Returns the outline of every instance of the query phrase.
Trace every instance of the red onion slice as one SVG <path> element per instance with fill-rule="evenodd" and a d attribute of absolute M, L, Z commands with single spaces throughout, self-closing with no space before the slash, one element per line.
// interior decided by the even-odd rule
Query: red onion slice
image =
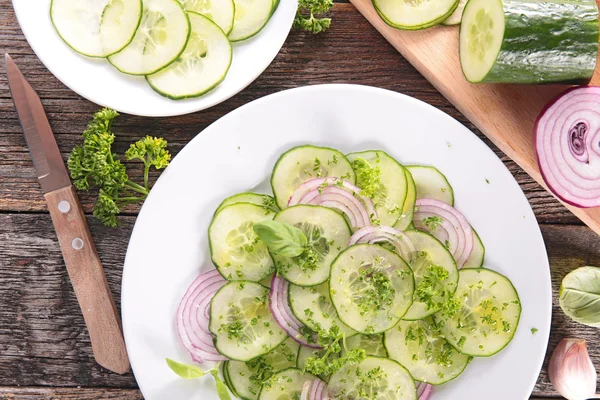
<path fill-rule="evenodd" d="M 405 260 L 410 263 L 416 250 L 410 238 L 401 231 L 385 226 L 369 226 L 360 229 L 352 235 L 349 242 L 349 246 L 359 243 L 368 243 L 372 244 L 379 243 L 388 243 L 392 245 L 397 249 L 397 253 Z"/>
<path fill-rule="evenodd" d="M 211 270 L 198 276 L 190 286 L 186 292 L 178 308 L 177 315 L 177 329 L 180 340 L 185 348 L 191 355 L 193 360 L 200 363 L 207 361 L 225 361 L 227 358 L 219 354 L 213 343 L 213 336 L 208 332 L 209 314 L 206 309 L 210 307 L 210 301 L 214 295 L 227 281 L 215 270 Z"/>
<path fill-rule="evenodd" d="M 309 394 L 314 381 L 310 381 L 308 380 L 304 382 L 300 398 L 300 400 L 309 400 Z"/>
<path fill-rule="evenodd" d="M 296 318 L 292 312 L 288 302 L 288 291 L 289 283 L 284 279 L 274 275 L 272 279 L 270 291 L 270 309 L 278 325 L 295 341 L 304 346 L 317 349 L 322 348 L 316 344 L 316 336 L 315 338 L 314 343 L 309 343 L 301 333 L 300 331 L 303 326 L 301 322 Z"/>
<path fill-rule="evenodd" d="M 349 182 L 335 177 L 318 178 L 307 181 L 300 185 L 292 195 L 288 203 L 289 206 L 300 204 L 320 205 L 337 209 L 348 216 L 354 229 L 371 225 L 371 220 L 377 218 L 377 213 L 371 199 L 360 194 L 361 189 Z"/>
<path fill-rule="evenodd" d="M 429 384 L 418 382 L 417 385 L 417 392 L 418 400 L 427 400 L 431 397 L 433 390 L 433 386 Z"/>
<path fill-rule="evenodd" d="M 418 199 L 416 203 L 413 222 L 417 228 L 428 232 L 443 243 L 447 240 L 449 249 L 456 261 L 459 268 L 462 267 L 469 257 L 473 249 L 474 241 L 472 229 L 465 216 L 453 207 L 441 201 L 433 199 Z M 424 220 L 431 217 L 439 217 L 439 225 L 434 229 L 430 229 L 426 224 Z"/>
<path fill-rule="evenodd" d="M 535 146 L 539 165 L 542 176 L 549 188 L 558 198 L 574 206 L 586 208 L 600 206 L 600 87 L 578 87 L 568 90 L 553 100 L 539 116 L 534 129 L 535 139 Z"/>

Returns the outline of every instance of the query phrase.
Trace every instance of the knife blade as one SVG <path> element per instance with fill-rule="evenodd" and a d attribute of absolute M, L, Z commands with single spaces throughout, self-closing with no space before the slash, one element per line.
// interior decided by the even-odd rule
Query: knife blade
<path fill-rule="evenodd" d="M 56 231 L 66 267 L 87 326 L 95 359 L 102 366 L 112 371 L 122 374 L 129 370 L 129 362 L 121 328 L 121 322 L 98 255 L 82 208 L 71 181 L 39 97 L 9 55 L 5 53 L 5 62 L 10 90 L 13 100 L 45 199 Z"/>

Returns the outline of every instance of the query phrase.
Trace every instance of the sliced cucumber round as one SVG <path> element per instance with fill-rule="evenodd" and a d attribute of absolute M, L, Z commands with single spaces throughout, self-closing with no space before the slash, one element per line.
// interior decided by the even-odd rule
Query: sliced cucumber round
<path fill-rule="evenodd" d="M 232 392 L 236 393 L 236 397 L 246 400 L 257 400 L 262 386 L 259 378 L 264 378 L 268 379 L 271 376 L 259 376 L 257 375 L 260 370 L 269 370 L 273 374 L 285 369 L 296 366 L 296 360 L 299 346 L 293 339 L 289 338 L 273 350 L 267 354 L 247 362 L 233 361 L 229 361 L 224 364 L 224 375 L 229 378 L 232 389 Z"/>
<path fill-rule="evenodd" d="M 415 279 L 415 291 L 413 305 L 402 319 L 409 320 L 419 320 L 431 315 L 438 311 L 447 300 L 455 293 L 459 276 L 456 262 L 446 247 L 434 237 L 424 232 L 416 230 L 410 230 L 405 232 L 417 250 L 417 254 L 411 264 Z"/>
<path fill-rule="evenodd" d="M 275 216 L 274 220 L 292 225 L 300 229 L 306 236 L 308 240 L 307 249 L 300 256 L 289 258 L 278 255 L 272 256 L 277 270 L 286 280 L 296 285 L 305 286 L 315 286 L 324 283 L 329 277 L 331 264 L 340 252 L 348 244 L 351 234 L 350 229 L 344 217 L 331 209 L 325 207 L 305 205 L 297 205 L 281 211 Z"/>
<path fill-rule="evenodd" d="M 338 326 L 341 332 L 349 336 L 355 334 L 353 330 L 345 325 L 338 317 L 335 308 L 331 302 L 328 283 L 324 283 L 320 285 L 312 287 L 304 287 L 290 284 L 288 291 L 288 300 L 292 311 L 298 320 L 315 332 L 317 332 L 322 329 L 328 331 L 334 325 Z"/>
<path fill-rule="evenodd" d="M 411 173 L 407 168 L 404 168 L 406 176 L 407 184 L 407 193 L 405 202 L 402 210 L 402 214 L 394 226 L 394 228 L 398 229 L 403 231 L 408 229 L 412 224 L 413 217 L 415 208 L 416 197 L 416 185 Z"/>
<path fill-rule="evenodd" d="M 383 151 L 365 151 L 363 152 L 351 153 L 346 156 L 351 163 L 355 171 L 357 178 L 357 186 L 361 188 L 365 195 L 372 198 L 381 225 L 388 226 L 394 226 L 402 214 L 403 209 L 407 196 L 408 186 L 404 167 L 393 158 Z"/>
<path fill-rule="evenodd" d="M 372 0 L 374 7 L 382 19 L 389 25 L 396 28 L 406 30 L 418 30 L 427 28 L 438 24 L 445 20 L 454 12 L 457 7 L 459 0 Z"/>
<path fill-rule="evenodd" d="M 447 19 L 442 22 L 442 25 L 457 25 L 461 23 L 463 11 L 468 0 L 459 0 L 459 2 L 458 6 L 454 12 Z"/>
<path fill-rule="evenodd" d="M 190 21 L 186 12 L 182 7 L 178 0 L 145 0 L 141 21 L 133 39 L 123 50 L 108 57 L 108 61 L 121 72 L 133 75 L 148 75 L 159 71 L 174 62 L 183 52 L 186 47 L 191 32 Z"/>
<path fill-rule="evenodd" d="M 265 207 L 265 211 L 270 210 L 274 212 L 278 212 L 279 210 L 275 203 L 275 200 L 272 196 L 248 192 L 234 195 L 227 198 L 220 204 L 215 212 L 215 214 L 222 210 L 226 206 L 239 203 L 249 203 Z"/>
<path fill-rule="evenodd" d="M 52 23 L 58 34 L 67 45 L 80 54 L 91 57 L 106 57 L 121 50 L 131 42 L 140 23 L 142 15 L 142 0 L 51 0 L 50 15 Z"/>
<path fill-rule="evenodd" d="M 328 394 L 332 399 L 356 400 L 360 399 L 395 400 L 417 400 L 417 393 L 415 383 L 409 372 L 400 364 L 390 359 L 370 356 L 357 365 L 347 365 L 332 375 L 328 385 Z"/>
<path fill-rule="evenodd" d="M 273 219 L 275 213 L 258 205 L 247 203 L 237 203 L 223 208 L 214 216 L 209 229 L 209 242 L 212 260 L 221 275 L 229 280 L 248 280 L 259 282 L 274 271 L 274 264 L 266 246 L 254 232 L 253 224 L 261 221 Z"/>
<path fill-rule="evenodd" d="M 166 97 L 176 100 L 200 96 L 212 90 L 224 80 L 226 76 L 232 61 L 232 47 L 227 37 L 215 23 L 205 16 L 189 11 L 188 14 L 191 26 L 191 33 L 184 52 L 172 63 L 155 74 L 147 75 L 146 79 L 151 87 L 158 93 Z"/>
<path fill-rule="evenodd" d="M 507 346 L 514 336 L 518 326 L 521 312 L 521 304 L 516 290 L 508 278 L 494 271 L 482 268 L 480 269 L 462 269 L 459 273 L 458 287 L 451 307 L 436 314 L 434 318 L 446 340 L 460 352 L 467 355 L 478 357 L 487 357 L 495 354 Z"/>
<path fill-rule="evenodd" d="M 191 11 L 205 16 L 210 19 L 220 27 L 226 35 L 229 34 L 233 27 L 234 22 L 235 6 L 233 0 L 179 0 L 186 11 Z"/>
<path fill-rule="evenodd" d="M 437 168 L 429 166 L 407 166 L 407 168 L 411 173 L 416 185 L 416 192 L 417 199 L 432 198 L 454 206 L 454 194 L 451 186 L 447 179 Z"/>
<path fill-rule="evenodd" d="M 439 330 L 430 318 L 417 321 L 400 321 L 397 326 L 385 333 L 385 346 L 390 357 L 406 367 L 414 379 L 418 381 L 435 385 L 439 385 L 454 379 L 462 373 L 470 361 L 470 357 L 457 352 L 449 343 L 440 336 Z"/>
<path fill-rule="evenodd" d="M 247 361 L 259 356 L 266 354 L 281 344 L 288 336 L 279 326 L 270 312 L 268 301 L 269 289 L 257 283 L 248 281 L 238 281 L 226 284 L 216 293 L 211 302 L 209 329 L 215 337 L 215 346 L 220 353 L 232 360 L 241 361 Z"/>
<path fill-rule="evenodd" d="M 364 349 L 367 356 L 388 357 L 387 351 L 384 345 L 384 334 L 367 335 L 363 334 L 357 334 L 346 339 L 346 345 L 348 350 L 357 349 Z"/>
<path fill-rule="evenodd" d="M 406 262 L 396 254 L 378 245 L 364 244 L 359 244 L 350 247 L 340 253 L 331 266 L 330 289 L 331 299 L 341 320 L 351 328 L 360 333 L 371 334 L 383 332 L 393 327 L 406 313 L 412 304 L 415 285 L 412 271 Z"/>
<path fill-rule="evenodd" d="M 483 266 L 485 255 L 485 249 L 484 245 L 476 231 L 473 229 L 474 244 L 473 249 L 469 257 L 465 263 L 462 268 L 480 268 Z"/>
<path fill-rule="evenodd" d="M 230 390 L 234 397 L 239 398 L 241 397 L 236 391 L 230 378 L 228 372 L 228 364 L 232 361 L 224 361 L 222 365 L 222 370 L 224 381 L 224 382 L 229 390 Z"/>
<path fill-rule="evenodd" d="M 273 0 L 234 0 L 235 6 L 235 12 L 233 28 L 229 33 L 229 39 L 233 42 L 242 41 L 254 36 L 263 29 L 271 17 L 273 9 Z"/>
<path fill-rule="evenodd" d="M 288 368 L 276 374 L 269 379 L 267 384 L 263 386 L 259 396 L 259 400 L 295 400 L 299 399 L 305 382 L 317 379 L 314 375 L 302 372 L 299 368 Z"/>
<path fill-rule="evenodd" d="M 335 149 L 305 145 L 293 148 L 282 154 L 276 163 L 271 178 L 271 184 L 276 201 L 278 206 L 282 209 L 287 208 L 289 199 L 297 188 L 303 183 L 309 180 L 321 177 L 332 177 L 343 178 L 354 184 L 356 179 L 352 166 L 345 156 L 340 152 Z"/>
<path fill-rule="evenodd" d="M 297 361 L 297 368 L 304 370 L 304 368 L 306 361 L 309 357 L 323 358 L 326 354 L 326 350 L 322 349 L 315 349 L 303 346 L 301 346 L 298 352 Z M 339 359 L 339 353 L 330 353 L 328 357 L 328 362 L 332 362 L 335 360 Z M 319 378 L 327 383 L 329 380 L 329 375 L 319 375 Z"/>

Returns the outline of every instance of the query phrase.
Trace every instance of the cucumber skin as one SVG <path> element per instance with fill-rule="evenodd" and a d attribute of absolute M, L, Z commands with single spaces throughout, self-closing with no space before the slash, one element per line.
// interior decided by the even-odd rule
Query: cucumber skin
<path fill-rule="evenodd" d="M 388 25 L 394 28 L 402 30 L 409 30 L 413 31 L 426 29 L 440 24 L 451 16 L 457 8 L 459 4 L 458 0 L 456 1 L 454 6 L 444 15 L 436 19 L 424 24 L 420 25 L 402 25 L 396 24 L 391 21 L 381 12 L 377 6 L 377 0 L 372 0 L 372 4 L 380 18 Z"/>
<path fill-rule="evenodd" d="M 598 24 L 598 7 L 595 1 L 555 0 L 503 0 L 505 19 L 505 29 L 503 42 L 495 64 L 481 82 L 503 83 L 545 84 L 549 83 L 586 84 L 591 80 L 597 64 L 599 31 Z M 534 63 L 528 61 L 533 55 L 538 61 Z"/>

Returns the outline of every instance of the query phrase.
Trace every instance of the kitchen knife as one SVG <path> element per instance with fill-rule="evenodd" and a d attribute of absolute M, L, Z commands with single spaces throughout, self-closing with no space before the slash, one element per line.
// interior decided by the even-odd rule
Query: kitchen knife
<path fill-rule="evenodd" d="M 121 322 L 113 299 L 83 211 L 69 176 L 41 102 L 37 94 L 26 80 L 10 56 L 6 53 L 5 58 L 9 87 L 42 190 L 58 237 L 65 264 L 88 329 L 95 359 L 102 366 L 121 375 L 129 370 L 129 361 L 121 329 Z"/>

